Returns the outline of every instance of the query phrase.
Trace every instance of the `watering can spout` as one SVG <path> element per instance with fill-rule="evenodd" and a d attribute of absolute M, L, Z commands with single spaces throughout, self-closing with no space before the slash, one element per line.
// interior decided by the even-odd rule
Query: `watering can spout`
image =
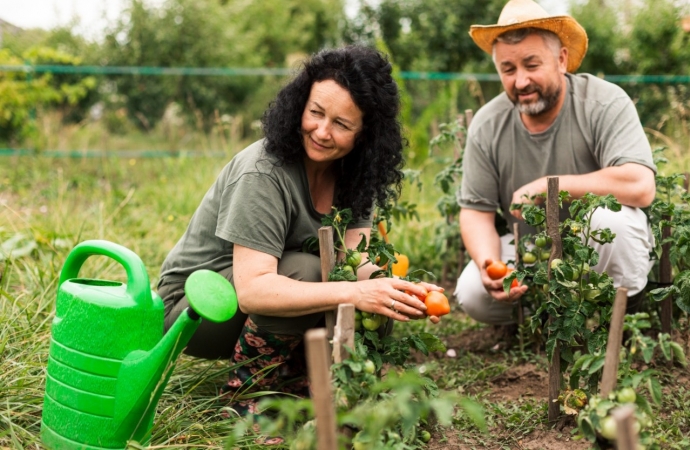
<path fill-rule="evenodd" d="M 149 351 L 133 351 L 123 360 L 118 379 L 117 392 L 118 402 L 116 406 L 114 418 L 120 430 L 134 430 L 133 435 L 128 438 L 142 443 L 147 439 L 156 407 L 174 367 L 175 361 L 185 347 L 200 324 L 201 320 L 192 310 L 188 309 L 181 314 L 173 325 L 154 348 Z"/>
<path fill-rule="evenodd" d="M 116 405 L 114 418 L 121 430 L 135 430 L 130 438 L 142 443 L 148 439 L 157 404 L 172 373 L 176 359 L 186 346 L 201 322 L 201 317 L 214 322 L 223 322 L 229 320 L 237 312 L 237 298 L 233 286 L 224 278 L 215 272 L 200 270 L 192 274 L 185 284 L 185 292 L 190 305 L 179 317 L 154 348 L 149 351 L 134 350 L 123 360 L 118 380 L 117 390 L 122 393 L 122 402 Z"/>

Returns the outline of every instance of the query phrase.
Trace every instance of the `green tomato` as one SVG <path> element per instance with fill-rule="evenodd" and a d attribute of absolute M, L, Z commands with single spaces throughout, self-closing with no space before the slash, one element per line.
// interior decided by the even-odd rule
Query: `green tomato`
<path fill-rule="evenodd" d="M 614 418 L 611 416 L 607 416 L 602 418 L 600 422 L 600 433 L 605 439 L 612 440 L 616 439 L 617 429 L 617 425 Z"/>
<path fill-rule="evenodd" d="M 376 370 L 376 367 L 374 362 L 370 360 L 366 360 L 364 364 L 364 372 L 370 374 L 374 374 Z"/>
<path fill-rule="evenodd" d="M 544 236 L 540 236 L 535 239 L 535 245 L 540 248 L 544 248 L 547 244 L 546 237 Z"/>
<path fill-rule="evenodd" d="M 430 441 L 431 437 L 431 436 L 430 432 L 426 430 L 422 430 L 420 434 L 420 440 L 421 438 L 422 442 L 427 443 Z"/>
<path fill-rule="evenodd" d="M 377 315 L 377 317 L 373 317 L 365 318 L 362 321 L 362 326 L 367 330 L 371 331 L 375 331 L 380 327 L 381 323 L 380 319 Z"/>
<path fill-rule="evenodd" d="M 362 258 L 361 254 L 357 251 L 352 251 L 346 259 L 346 263 L 350 266 L 354 267 L 355 268 L 359 266 L 362 260 Z"/>
<path fill-rule="evenodd" d="M 601 294 L 601 290 L 599 289 L 588 289 L 584 291 L 584 298 L 587 300 L 592 301 L 597 299 Z"/>
<path fill-rule="evenodd" d="M 543 284 L 542 287 L 543 292 L 548 293 L 549 291 L 549 285 L 547 284 Z"/>
<path fill-rule="evenodd" d="M 541 260 L 544 261 L 548 261 L 551 255 L 551 252 L 549 251 L 542 251 L 540 254 Z"/>
<path fill-rule="evenodd" d="M 551 268 L 552 270 L 556 270 L 563 262 L 561 259 L 557 258 L 556 258 L 551 261 Z"/>
<path fill-rule="evenodd" d="M 363 317 L 362 314 L 363 313 L 359 310 L 355 310 L 355 320 L 359 320 L 361 321 Z"/>
<path fill-rule="evenodd" d="M 343 265 L 342 268 L 343 271 L 349 272 L 354 274 L 354 268 L 352 266 L 345 264 L 347 265 Z"/>
<path fill-rule="evenodd" d="M 362 311 L 361 314 L 362 319 L 366 318 L 370 318 L 374 316 L 375 315 L 374 313 L 370 313 L 365 311 Z"/>
<path fill-rule="evenodd" d="M 573 272 L 571 277 L 571 281 L 575 281 L 579 280 L 580 277 L 580 273 L 578 269 L 574 267 Z"/>
<path fill-rule="evenodd" d="M 634 389 L 630 387 L 624 387 L 617 392 L 617 398 L 618 402 L 623 403 L 634 403 L 636 399 L 636 393 Z"/>
<path fill-rule="evenodd" d="M 590 269 L 590 267 L 588 263 L 583 263 L 582 268 L 582 274 L 586 274 L 589 273 Z"/>
<path fill-rule="evenodd" d="M 525 252 L 522 258 L 523 262 L 527 264 L 531 264 L 535 262 L 536 262 L 537 258 L 535 254 L 532 252 Z"/>

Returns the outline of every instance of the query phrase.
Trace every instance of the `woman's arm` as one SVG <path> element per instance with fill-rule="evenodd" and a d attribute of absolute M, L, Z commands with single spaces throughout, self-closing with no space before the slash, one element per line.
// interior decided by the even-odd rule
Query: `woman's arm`
<path fill-rule="evenodd" d="M 293 280 L 277 273 L 278 259 L 271 255 L 235 244 L 233 254 L 234 266 L 233 277 L 238 296 L 239 305 L 242 312 L 282 317 L 293 317 L 336 309 L 339 304 L 353 304 L 358 310 L 385 315 L 398 321 L 408 321 L 409 317 L 424 317 L 426 306 L 414 296 L 402 292 L 406 291 L 425 296 L 427 289 L 423 286 L 393 278 L 382 278 L 352 282 L 340 282 L 316 283 Z M 396 312 L 390 308 L 394 300 Z"/>

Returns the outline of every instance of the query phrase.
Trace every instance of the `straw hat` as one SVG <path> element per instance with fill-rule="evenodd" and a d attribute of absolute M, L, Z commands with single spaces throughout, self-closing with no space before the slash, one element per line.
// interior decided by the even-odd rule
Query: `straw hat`
<path fill-rule="evenodd" d="M 569 16 L 551 16 L 539 5 L 532 0 L 510 0 L 504 7 L 496 25 L 471 25 L 469 33 L 476 44 L 487 53 L 492 54 L 492 48 L 498 36 L 507 31 L 530 27 L 551 31 L 559 37 L 562 43 L 568 50 L 568 64 L 567 71 L 573 73 L 580 65 L 588 48 L 588 38 L 585 30 L 575 19 Z"/>

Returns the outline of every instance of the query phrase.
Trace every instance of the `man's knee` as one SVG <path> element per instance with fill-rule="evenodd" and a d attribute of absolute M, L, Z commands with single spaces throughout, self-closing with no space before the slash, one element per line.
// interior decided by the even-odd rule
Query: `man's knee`
<path fill-rule="evenodd" d="M 456 286 L 455 295 L 458 302 L 466 314 L 474 320 L 478 322 L 490 324 L 506 324 L 514 322 L 512 315 L 512 304 L 502 304 L 495 301 L 488 293 L 481 282 L 481 278 L 479 270 L 474 262 L 470 262 L 461 275 Z"/>

